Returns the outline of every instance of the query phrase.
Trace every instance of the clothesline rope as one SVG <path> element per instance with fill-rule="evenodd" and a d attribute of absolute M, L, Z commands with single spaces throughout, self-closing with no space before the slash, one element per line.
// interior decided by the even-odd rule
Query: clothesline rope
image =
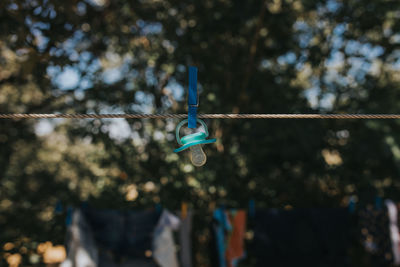
<path fill-rule="evenodd" d="M 400 114 L 198 114 L 196 117 L 204 119 L 400 119 Z M 115 118 L 138 119 L 170 119 L 168 118 L 184 119 L 189 116 L 186 114 L 0 114 L 0 119 L 38 119 L 45 118 L 49 119 L 56 118 L 79 119 L 106 119 Z"/>

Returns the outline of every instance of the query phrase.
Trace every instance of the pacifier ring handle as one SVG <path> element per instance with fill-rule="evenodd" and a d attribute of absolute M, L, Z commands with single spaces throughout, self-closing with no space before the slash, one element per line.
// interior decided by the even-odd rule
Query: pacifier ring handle
<path fill-rule="evenodd" d="M 176 139 L 178 143 L 178 144 L 183 145 L 180 139 L 180 130 L 182 126 L 188 123 L 188 119 L 185 119 L 179 123 L 176 128 Z M 206 136 L 207 138 L 209 135 L 209 134 L 207 126 L 203 120 L 196 118 L 197 122 L 201 124 L 204 128 Z"/>

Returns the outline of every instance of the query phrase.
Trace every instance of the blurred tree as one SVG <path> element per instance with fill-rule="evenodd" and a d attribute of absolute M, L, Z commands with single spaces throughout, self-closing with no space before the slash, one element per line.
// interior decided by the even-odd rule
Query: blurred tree
<path fill-rule="evenodd" d="M 186 111 L 187 65 L 199 66 L 200 113 L 242 112 L 247 113 L 306 113 L 319 112 L 348 113 L 399 113 L 400 2 L 371 0 L 330 1 L 310 0 L 237 1 L 230 0 L 206 1 L 144 0 L 137 1 L 77 0 L 67 2 L 56 0 L 2 0 L 0 6 L 0 113 L 20 113 L 159 112 L 178 113 Z M 356 195 L 361 203 L 371 202 L 378 195 L 398 200 L 399 186 L 400 148 L 399 123 L 395 121 L 212 120 L 208 121 L 212 135 L 218 138 L 217 146 L 205 148 L 209 160 L 204 168 L 193 168 L 185 154 L 173 155 L 175 120 L 1 120 L 0 125 L 0 244 L 11 242 L 15 245 L 4 247 L 5 256 L 17 253 L 23 254 L 23 265 L 38 264 L 37 243 L 50 240 L 54 243 L 62 243 L 64 235 L 63 216 L 54 215 L 54 207 L 59 200 L 66 205 L 76 205 L 85 200 L 97 206 L 115 208 L 148 207 L 158 203 L 172 210 L 179 208 L 181 201 L 187 201 L 199 214 L 195 227 L 196 262 L 198 266 L 207 266 L 207 221 L 210 215 L 209 209 L 217 203 L 243 208 L 252 197 L 259 207 L 345 206 L 350 195 Z"/>

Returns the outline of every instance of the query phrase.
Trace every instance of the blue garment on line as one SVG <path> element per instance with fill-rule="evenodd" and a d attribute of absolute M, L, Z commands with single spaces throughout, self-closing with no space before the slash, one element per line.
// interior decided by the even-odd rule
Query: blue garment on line
<path fill-rule="evenodd" d="M 219 267 L 226 267 L 225 251 L 226 251 L 225 237 L 225 233 L 228 231 L 232 231 L 232 227 L 229 222 L 228 218 L 224 210 L 220 208 L 214 211 L 213 218 L 215 222 L 214 227 L 214 229 L 216 237 L 216 242 L 218 253 Z"/>

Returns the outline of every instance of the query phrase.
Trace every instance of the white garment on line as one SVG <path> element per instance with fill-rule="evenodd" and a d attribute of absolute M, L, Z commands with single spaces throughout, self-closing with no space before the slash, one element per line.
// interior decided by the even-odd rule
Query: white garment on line
<path fill-rule="evenodd" d="M 176 253 L 176 248 L 175 243 L 173 237 L 173 230 L 178 230 L 180 225 L 180 221 L 178 217 L 177 217 L 167 210 L 163 210 L 161 216 L 154 232 L 153 247 L 153 256 L 154 260 L 158 263 L 160 267 L 179 267 L 178 261 Z"/>
<path fill-rule="evenodd" d="M 68 226 L 67 234 L 69 235 L 69 241 L 67 245 L 68 251 L 67 257 L 65 261 L 60 264 L 60 267 L 94 267 L 98 266 L 98 252 L 97 247 L 94 240 L 91 229 L 86 220 L 81 210 L 77 209 L 73 211 L 71 225 Z"/>
<path fill-rule="evenodd" d="M 400 236 L 399 229 L 397 224 L 398 216 L 398 211 L 396 206 L 394 202 L 390 200 L 385 200 L 385 206 L 386 204 L 388 210 L 389 224 L 389 228 L 393 254 L 394 262 L 395 266 L 400 264 Z"/>

